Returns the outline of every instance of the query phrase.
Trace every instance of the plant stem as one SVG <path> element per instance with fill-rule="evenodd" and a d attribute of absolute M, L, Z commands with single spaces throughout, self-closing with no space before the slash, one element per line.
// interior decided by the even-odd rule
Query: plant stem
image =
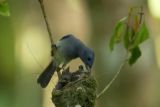
<path fill-rule="evenodd" d="M 52 44 L 54 44 L 54 42 L 52 38 L 52 34 L 51 29 L 48 22 L 46 14 L 44 7 L 43 0 L 39 0 L 39 1 L 41 8 L 44 19 L 46 24 L 47 30 L 48 31 L 51 43 Z"/>
<path fill-rule="evenodd" d="M 120 73 L 122 69 L 125 65 L 126 64 L 128 63 L 128 56 L 127 58 L 128 54 L 128 51 L 126 57 L 126 58 L 120 66 L 117 72 L 112 79 L 102 91 L 97 95 L 97 100 L 99 98 L 106 92 L 116 79 Z"/>

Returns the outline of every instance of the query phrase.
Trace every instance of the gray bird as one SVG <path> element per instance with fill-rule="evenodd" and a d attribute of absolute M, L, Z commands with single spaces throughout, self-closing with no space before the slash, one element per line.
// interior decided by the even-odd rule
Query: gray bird
<path fill-rule="evenodd" d="M 83 62 L 88 70 L 89 70 L 89 72 L 92 67 L 94 60 L 94 54 L 93 50 L 87 47 L 78 39 L 73 36 L 74 35 L 69 34 L 61 38 L 53 47 L 57 48 L 56 49 L 56 53 L 55 51 L 53 58 L 49 64 L 46 68 L 40 75 L 37 81 L 40 84 L 42 88 L 45 88 L 47 86 L 53 75 L 56 70 L 56 68 L 57 70 L 62 63 L 62 67 L 63 67 L 72 60 L 79 57 Z"/>

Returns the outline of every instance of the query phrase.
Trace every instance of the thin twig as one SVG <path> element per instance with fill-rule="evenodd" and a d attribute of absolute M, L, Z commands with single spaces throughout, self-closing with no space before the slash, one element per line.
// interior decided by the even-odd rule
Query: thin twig
<path fill-rule="evenodd" d="M 54 44 L 54 41 L 53 41 L 51 29 L 48 22 L 46 14 L 44 7 L 43 0 L 39 0 L 40 5 L 42 10 L 42 12 L 46 25 L 49 35 L 51 43 L 52 44 Z"/>
<path fill-rule="evenodd" d="M 106 92 L 116 79 L 120 73 L 122 69 L 128 61 L 128 54 L 127 52 L 126 58 L 122 64 L 120 66 L 117 72 L 112 79 L 102 91 L 97 95 L 97 99 L 101 97 L 100 96 Z"/>
<path fill-rule="evenodd" d="M 30 52 L 34 60 L 40 68 L 41 69 L 43 69 L 42 65 L 40 64 L 37 58 L 34 54 L 27 41 L 26 40 L 26 45 Z"/>

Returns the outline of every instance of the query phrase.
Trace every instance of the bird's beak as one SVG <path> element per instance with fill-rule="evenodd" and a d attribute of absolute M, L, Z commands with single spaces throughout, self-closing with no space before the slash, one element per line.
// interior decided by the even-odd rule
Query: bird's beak
<path fill-rule="evenodd" d="M 90 72 L 91 71 L 91 67 L 87 65 L 86 64 L 86 69 Z"/>

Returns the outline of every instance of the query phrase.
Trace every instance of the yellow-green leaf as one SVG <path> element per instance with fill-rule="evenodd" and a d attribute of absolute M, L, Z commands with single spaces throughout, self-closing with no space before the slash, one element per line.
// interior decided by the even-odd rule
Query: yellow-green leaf
<path fill-rule="evenodd" d="M 111 52 L 114 48 L 114 46 L 115 44 L 120 42 L 124 32 L 125 28 L 125 24 L 124 21 L 128 18 L 126 17 L 125 17 L 121 19 L 116 25 L 112 36 L 111 37 L 109 44 Z"/>
<path fill-rule="evenodd" d="M 149 38 L 149 32 L 145 24 L 146 23 L 143 23 L 139 31 L 135 34 L 135 38 L 132 43 L 132 47 L 130 48 L 135 48 L 136 47 L 142 43 Z"/>

